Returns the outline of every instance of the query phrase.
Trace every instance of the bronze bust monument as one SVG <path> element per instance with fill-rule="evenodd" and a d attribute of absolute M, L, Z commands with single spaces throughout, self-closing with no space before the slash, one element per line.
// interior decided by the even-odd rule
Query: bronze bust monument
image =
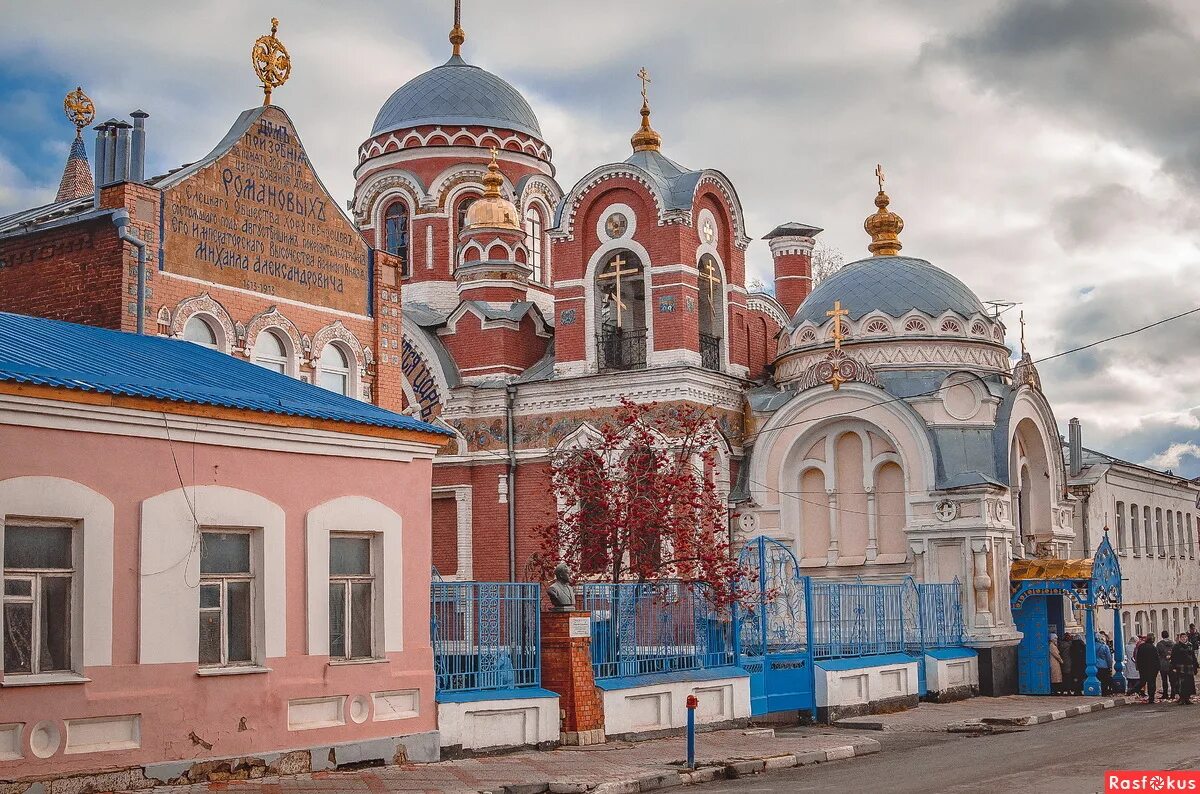
<path fill-rule="evenodd" d="M 564 563 L 559 563 L 554 570 L 555 582 L 548 587 L 547 593 L 555 611 L 575 611 L 575 592 L 569 580 L 569 567 Z"/>

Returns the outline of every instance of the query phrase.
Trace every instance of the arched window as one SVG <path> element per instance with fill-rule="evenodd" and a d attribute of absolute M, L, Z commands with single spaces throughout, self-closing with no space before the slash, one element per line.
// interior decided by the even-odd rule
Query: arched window
<path fill-rule="evenodd" d="M 529 251 L 529 263 L 533 269 L 532 278 L 534 282 L 543 283 L 547 281 L 544 271 L 543 259 L 544 247 L 544 225 L 540 211 L 535 206 L 531 206 L 526 210 L 525 219 L 526 245 Z"/>
<path fill-rule="evenodd" d="M 460 200 L 457 206 L 456 221 L 456 235 L 460 235 L 466 226 L 467 213 L 470 207 L 476 200 L 478 196 L 471 195 Z"/>
<path fill-rule="evenodd" d="M 1143 506 L 1143 524 L 1145 540 L 1145 552 L 1146 556 L 1153 556 L 1155 552 L 1155 547 L 1153 530 L 1151 516 L 1151 508 L 1148 506 Z"/>
<path fill-rule="evenodd" d="M 594 278 L 598 363 L 601 370 L 623 370 L 644 368 L 646 361 L 646 333 L 644 268 L 639 258 L 629 250 L 621 250 L 610 255 Z"/>
<path fill-rule="evenodd" d="M 1170 510 L 1166 510 L 1166 517 L 1167 545 L 1167 555 L 1172 558 L 1176 557 L 1177 549 L 1175 541 L 1175 533 L 1174 512 Z"/>
<path fill-rule="evenodd" d="M 1125 521 L 1125 504 L 1121 501 L 1117 501 L 1116 506 L 1116 512 L 1117 524 L 1116 528 L 1117 542 L 1117 551 L 1123 553 L 1127 550 L 1127 543 Z"/>
<path fill-rule="evenodd" d="M 320 356 L 317 377 L 317 385 L 337 393 L 350 396 L 350 365 L 347 355 L 337 344 L 329 343 L 325 347 Z"/>
<path fill-rule="evenodd" d="M 183 332 L 183 339 L 215 350 L 219 349 L 216 332 L 210 322 L 197 314 L 190 318 L 185 325 Z"/>
<path fill-rule="evenodd" d="M 706 254 L 701 257 L 699 265 L 699 345 L 702 367 L 712 370 L 720 370 L 721 366 L 720 350 L 723 333 L 723 287 L 720 268 L 713 256 Z"/>
<path fill-rule="evenodd" d="M 1186 517 L 1187 547 L 1189 559 L 1194 559 L 1195 555 L 1195 536 L 1193 530 L 1192 514 L 1187 512 Z"/>
<path fill-rule="evenodd" d="M 1132 541 L 1133 552 L 1135 556 L 1139 556 L 1141 552 L 1141 540 L 1139 522 L 1139 507 L 1135 504 L 1131 504 L 1129 513 L 1130 529 L 1130 533 Z"/>
<path fill-rule="evenodd" d="M 1166 548 L 1163 523 L 1163 513 L 1162 508 L 1155 508 L 1155 532 L 1157 543 L 1157 548 L 1158 556 L 1162 557 L 1166 557 Z"/>
<path fill-rule="evenodd" d="M 412 272 L 409 263 L 409 219 L 406 205 L 400 201 L 396 201 L 387 207 L 384 220 L 385 250 L 389 253 L 402 258 L 402 275 L 407 276 Z"/>
<path fill-rule="evenodd" d="M 260 332 L 257 337 L 253 349 L 253 360 L 255 364 L 282 374 L 288 374 L 289 360 L 287 353 L 287 348 L 277 332 L 268 329 Z"/>

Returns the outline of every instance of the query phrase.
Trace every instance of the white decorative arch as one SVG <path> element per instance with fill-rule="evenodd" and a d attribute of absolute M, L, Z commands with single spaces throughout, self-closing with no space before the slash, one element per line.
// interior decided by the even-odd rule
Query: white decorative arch
<path fill-rule="evenodd" d="M 320 329 L 313 335 L 310 345 L 310 358 L 314 368 L 319 369 L 322 352 L 327 344 L 337 344 L 351 362 L 348 389 L 350 396 L 358 397 L 361 393 L 361 380 L 366 364 L 366 358 L 362 344 L 353 333 L 342 324 L 339 319 Z"/>
<path fill-rule="evenodd" d="M 285 530 L 286 515 L 283 509 L 259 494 L 219 485 L 196 485 L 168 491 L 142 501 L 140 515 L 139 664 L 198 663 L 200 548 L 200 531 L 207 527 L 227 529 L 252 529 L 252 563 L 255 567 L 255 661 L 263 665 L 267 659 L 286 655 Z"/>
<path fill-rule="evenodd" d="M 377 654 L 403 651 L 404 610 L 403 583 L 405 579 L 403 545 L 403 517 L 390 507 L 369 497 L 352 495 L 334 499 L 313 507 L 306 515 L 306 599 L 307 647 L 309 655 L 329 655 L 329 540 L 331 531 L 363 533 L 372 536 L 376 593 L 374 638 Z"/>
<path fill-rule="evenodd" d="M 590 423 L 585 421 L 574 430 L 563 438 L 554 448 L 554 453 L 585 449 L 591 449 L 601 442 L 603 436 Z"/>
<path fill-rule="evenodd" d="M 666 205 L 657 182 L 642 169 L 625 163 L 599 166 L 576 183 L 567 196 L 559 226 L 553 232 L 556 237 L 564 239 L 574 239 L 576 216 L 585 197 L 605 182 L 618 178 L 626 178 L 642 186 L 648 193 L 654 202 L 659 220 L 659 225 L 665 225 Z"/>
<path fill-rule="evenodd" d="M 772 415 L 754 440 L 754 453 L 751 459 L 749 488 L 761 514 L 774 514 L 776 520 L 764 522 L 766 526 L 796 527 L 800 525 L 797 500 L 781 498 L 781 494 L 796 490 L 792 484 L 798 480 L 805 453 L 819 436 L 829 434 L 851 414 L 856 423 L 875 427 L 898 453 L 898 462 L 904 471 L 909 500 L 934 488 L 936 474 L 932 449 L 924 420 L 908 404 L 868 385 L 852 382 L 841 385 L 840 391 L 814 390 L 800 393 Z"/>
<path fill-rule="evenodd" d="M 457 163 L 442 170 L 431 182 L 428 193 L 431 198 L 450 212 L 453 205 L 451 199 L 457 196 L 446 193 L 448 189 L 456 194 L 460 185 L 454 183 L 465 178 L 467 184 L 482 192 L 483 188 L 482 178 L 489 171 L 486 165 L 475 163 Z M 511 197 L 514 193 L 514 187 L 508 177 L 501 172 L 503 181 L 501 191 L 505 197 Z"/>
<path fill-rule="evenodd" d="M 702 188 L 707 185 L 713 186 L 722 197 L 732 220 L 735 237 L 733 241 L 737 248 L 744 250 L 749 246 L 751 239 L 746 233 L 744 214 L 739 197 L 730 180 L 721 172 L 714 169 L 705 169 L 693 190 L 693 208 L 700 195 Z"/>
<path fill-rule="evenodd" d="M 113 579 L 114 563 L 114 527 L 115 509 L 112 501 L 100 493 L 76 481 L 51 476 L 22 476 L 0 480 L 0 549 L 3 549 L 4 523 L 16 519 L 65 519 L 75 524 L 73 553 L 76 570 L 76 584 L 73 591 L 72 613 L 81 617 L 77 628 L 72 631 L 72 668 L 82 675 L 86 666 L 108 666 L 112 664 Z M 0 650 L 4 640 L 0 636 Z"/>
<path fill-rule="evenodd" d="M 294 377 L 298 375 L 298 367 L 305 362 L 305 350 L 302 336 L 295 324 L 274 306 L 252 317 L 246 326 L 243 353 L 247 359 L 252 359 L 255 342 L 262 331 L 270 329 L 278 331 L 284 343 L 289 361 L 289 375 Z"/>
<path fill-rule="evenodd" d="M 228 353 L 233 351 L 237 341 L 237 336 L 235 324 L 231 316 L 221 303 L 206 292 L 200 295 L 188 298 L 180 302 L 173 313 L 170 328 L 170 336 L 177 338 L 181 337 L 188 321 L 197 315 L 210 321 L 210 325 L 216 333 L 218 350 Z"/>
<path fill-rule="evenodd" d="M 642 262 L 645 285 L 644 311 L 647 334 L 647 358 L 654 349 L 653 294 L 650 278 L 652 263 L 648 250 L 640 243 L 630 238 L 622 238 L 604 243 L 591 255 L 585 269 L 583 282 L 584 288 L 584 312 L 585 358 L 589 372 L 598 368 L 596 345 L 596 321 L 595 317 L 596 305 L 595 275 L 601 263 L 615 251 L 625 249 L 637 255 Z"/>
<path fill-rule="evenodd" d="M 396 195 L 407 200 L 411 215 L 426 197 L 426 192 L 418 177 L 407 170 L 393 168 L 377 172 L 356 187 L 353 208 L 355 218 L 372 227 L 378 228 L 381 222 L 383 205 Z"/>

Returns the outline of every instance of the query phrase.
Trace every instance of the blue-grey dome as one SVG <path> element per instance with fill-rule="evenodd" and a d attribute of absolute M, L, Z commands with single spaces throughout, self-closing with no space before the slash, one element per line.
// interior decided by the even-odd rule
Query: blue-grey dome
<path fill-rule="evenodd" d="M 516 131 L 542 139 L 539 123 L 530 105 L 512 85 L 495 75 L 454 56 L 444 64 L 414 78 L 395 91 L 383 105 L 373 125 L 371 136 L 398 129 L 427 125 L 492 127 Z"/>
<path fill-rule="evenodd" d="M 847 265 L 824 280 L 800 305 L 793 320 L 793 327 L 809 320 L 819 326 L 828 320 L 826 313 L 837 299 L 849 313 L 849 319 L 856 321 L 870 313 L 879 311 L 893 318 L 899 318 L 915 309 L 935 318 L 949 310 L 964 318 L 985 313 L 985 308 L 975 294 L 959 279 L 924 260 L 900 256 L 876 256 Z"/>

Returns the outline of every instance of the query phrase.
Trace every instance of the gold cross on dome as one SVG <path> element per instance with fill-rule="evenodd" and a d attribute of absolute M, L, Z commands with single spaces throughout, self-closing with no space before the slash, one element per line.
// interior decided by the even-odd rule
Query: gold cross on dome
<path fill-rule="evenodd" d="M 1025 327 L 1024 314 L 1022 309 L 1019 316 L 1020 328 L 1020 344 L 1022 356 L 1026 355 Z"/>
<path fill-rule="evenodd" d="M 619 253 L 609 264 L 614 270 L 599 274 L 596 279 L 614 279 L 614 291 L 609 297 L 614 301 L 616 310 L 616 323 L 618 328 L 622 327 L 622 311 L 625 307 L 621 299 L 621 276 L 636 275 L 639 271 L 635 269 L 625 270 L 621 269 L 626 263 Z"/>
<path fill-rule="evenodd" d="M 877 177 L 880 192 L 884 191 L 885 174 L 881 164 L 877 164 L 876 168 L 874 173 Z"/>
<path fill-rule="evenodd" d="M 833 309 L 825 313 L 827 317 L 832 317 L 834 321 L 834 327 L 832 333 L 832 338 L 834 342 L 834 350 L 840 350 L 841 341 L 845 338 L 842 331 L 841 317 L 849 315 L 849 310 L 841 308 L 840 300 L 835 301 Z"/>
<path fill-rule="evenodd" d="M 640 68 L 640 69 L 637 75 L 642 81 L 642 90 L 641 92 L 644 103 L 648 101 L 648 86 L 651 82 L 650 74 L 644 66 Z"/>

